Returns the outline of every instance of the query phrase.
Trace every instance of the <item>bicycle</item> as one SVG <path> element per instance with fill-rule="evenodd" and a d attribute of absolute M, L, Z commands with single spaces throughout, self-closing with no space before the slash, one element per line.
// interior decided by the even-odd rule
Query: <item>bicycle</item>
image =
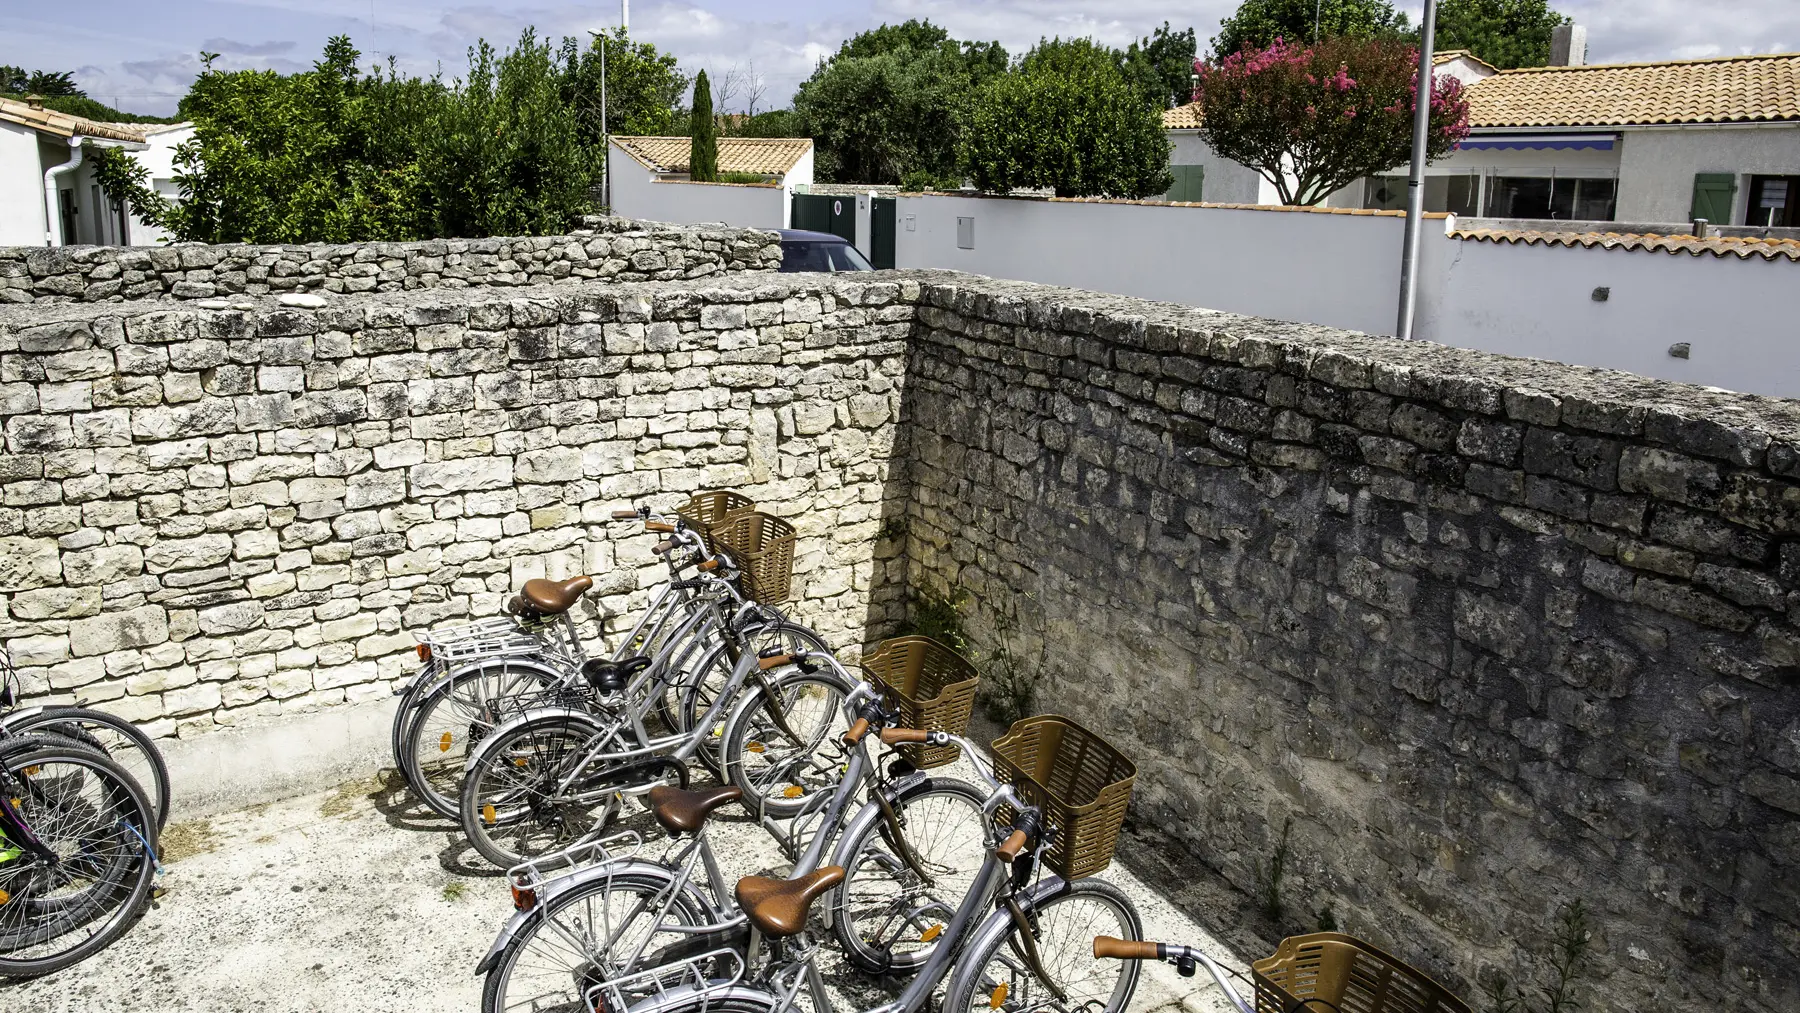
<path fill-rule="evenodd" d="M 1061 828 L 1051 823 L 1010 784 L 1002 784 L 978 761 L 973 765 L 992 790 L 983 807 L 986 851 L 982 865 L 900 998 L 867 1013 L 920 1013 L 947 978 L 944 1009 L 1054 1010 L 1123 1012 L 1137 984 L 1138 967 L 1070 958 L 1069 945 L 1080 934 L 1077 956 L 1090 944 L 1096 926 L 1114 928 L 1126 939 L 1140 936 L 1140 921 L 1128 897 L 1109 884 L 1089 879 L 1068 880 L 1053 874 L 1034 879 Z M 694 933 L 640 961 L 644 969 L 591 984 L 582 998 L 590 1013 L 781 1013 L 796 1008 L 800 990 L 807 988 L 814 1013 L 829 1013 L 833 1008 L 814 960 L 822 944 L 808 932 L 808 916 L 815 902 L 843 883 L 848 873 L 842 866 L 826 866 L 790 881 L 747 876 L 734 891 L 748 929 L 723 928 Z M 957 744 L 975 754 L 965 739 L 942 732 L 890 728 L 879 735 L 883 743 Z M 995 819 L 1003 807 L 1013 814 L 1009 821 Z"/>
<path fill-rule="evenodd" d="M 0 741 L 0 976 L 28 979 L 57 971 L 98 953 L 129 929 L 149 899 L 156 867 L 154 814 L 147 796 L 127 771 L 103 755 L 60 736 L 13 736 Z"/>
<path fill-rule="evenodd" d="M 582 981 L 595 982 L 627 974 L 654 942 L 704 926 L 740 928 L 747 922 L 725 883 L 709 840 L 710 815 L 725 805 L 746 800 L 740 788 L 729 786 L 692 793 L 658 787 L 647 795 L 657 821 L 675 842 L 659 860 L 640 859 L 641 838 L 629 833 L 508 870 L 516 910 L 476 970 L 485 976 L 484 1013 L 543 1008 L 580 1001 Z M 857 938 L 866 952 L 885 924 L 866 929 L 868 911 L 886 923 L 913 911 L 912 934 L 925 936 L 921 948 L 874 962 L 877 970 L 904 974 L 927 956 L 936 936 L 923 921 L 936 913 L 938 904 L 918 901 L 929 888 L 959 896 L 984 857 L 980 849 L 984 793 L 963 781 L 929 776 L 901 760 L 884 773 L 866 749 L 870 732 L 892 726 L 898 714 L 883 707 L 879 692 L 865 683 L 852 690 L 845 707 L 857 718 L 842 738 L 846 770 L 836 792 L 818 795 L 812 812 L 795 819 L 796 830 L 784 836 L 768 818 L 761 820 L 795 861 L 792 874 L 803 877 L 820 869 L 826 847 L 837 841 L 831 864 L 865 873 L 852 881 L 865 886 L 880 872 L 895 881 L 879 905 L 858 907 L 847 888 L 836 893 L 828 919 L 840 939 Z M 819 816 L 802 851 L 798 826 L 807 815 Z M 850 802 L 866 783 L 869 799 L 851 816 Z M 567 866 L 575 870 L 551 877 L 547 872 Z M 973 853 L 956 845 L 973 840 Z M 835 664 L 827 654 L 813 661 Z M 893 897 L 911 898 L 896 907 Z M 575 868 L 598 857 L 597 865 Z"/>
<path fill-rule="evenodd" d="M 618 812 L 625 796 L 640 796 L 658 783 L 688 783 L 687 760 L 711 746 L 716 726 L 725 778 L 760 800 L 765 810 L 785 818 L 803 809 L 805 793 L 837 784 L 835 774 L 810 759 L 829 734 L 837 703 L 853 688 L 854 682 L 833 672 L 799 672 L 772 681 L 766 673 L 792 652 L 788 645 L 749 652 L 758 636 L 813 641 L 817 635 L 788 623 L 774 608 L 747 599 L 732 585 L 736 570 L 720 555 L 717 568 L 701 574 L 699 593 L 712 610 L 707 618 L 724 636 L 697 664 L 703 674 L 729 661 L 730 675 L 716 689 L 704 678 L 689 682 L 677 727 L 658 733 L 645 724 L 667 680 L 654 674 L 655 664 L 636 659 L 631 682 L 594 687 L 598 698 L 609 705 L 535 707 L 500 724 L 469 754 L 458 814 L 473 847 L 501 869 L 588 840 Z M 789 783 L 775 792 L 771 778 L 780 776 Z M 828 653 L 822 642 L 803 649 Z"/>

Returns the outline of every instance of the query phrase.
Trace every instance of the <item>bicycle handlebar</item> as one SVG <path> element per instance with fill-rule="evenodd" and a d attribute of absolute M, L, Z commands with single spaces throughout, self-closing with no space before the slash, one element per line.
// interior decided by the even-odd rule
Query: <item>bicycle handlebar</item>
<path fill-rule="evenodd" d="M 1227 1000 L 1240 1013 L 1255 1013 L 1254 1009 L 1227 980 L 1228 971 L 1200 950 L 1192 947 L 1146 940 L 1124 940 L 1108 936 L 1098 936 L 1093 939 L 1092 952 L 1096 958 L 1112 958 L 1124 960 L 1159 960 L 1175 964 L 1184 976 L 1192 975 L 1196 965 L 1204 966 L 1224 993 Z"/>
<path fill-rule="evenodd" d="M 614 510 L 611 514 L 612 519 L 617 520 L 632 520 L 640 517 L 639 511 L 633 509 L 628 510 Z"/>
<path fill-rule="evenodd" d="M 1015 860 L 1028 843 L 1030 834 L 1024 829 L 1014 829 L 1010 835 L 994 850 L 993 854 L 996 859 L 1009 863 Z"/>
<path fill-rule="evenodd" d="M 1136 959 L 1164 959 L 1166 955 L 1164 944 L 1146 940 L 1125 940 L 1114 937 L 1101 935 L 1094 938 L 1092 945 L 1093 955 L 1097 958 Z"/>

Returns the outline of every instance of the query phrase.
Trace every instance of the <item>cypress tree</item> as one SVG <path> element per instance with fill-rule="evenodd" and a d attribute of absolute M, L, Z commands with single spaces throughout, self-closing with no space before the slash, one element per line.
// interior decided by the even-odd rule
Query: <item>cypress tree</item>
<path fill-rule="evenodd" d="M 694 97 L 692 110 L 690 158 L 690 176 L 694 181 L 716 182 L 718 177 L 717 127 L 713 112 L 712 98 L 707 73 L 703 70 L 697 75 L 694 85 Z"/>

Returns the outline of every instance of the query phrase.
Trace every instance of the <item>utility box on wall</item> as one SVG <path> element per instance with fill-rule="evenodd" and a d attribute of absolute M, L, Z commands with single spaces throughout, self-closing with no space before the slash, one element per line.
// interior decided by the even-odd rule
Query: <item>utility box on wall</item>
<path fill-rule="evenodd" d="M 957 248 L 962 249 L 974 250 L 974 227 L 975 219 L 971 217 L 957 217 Z"/>

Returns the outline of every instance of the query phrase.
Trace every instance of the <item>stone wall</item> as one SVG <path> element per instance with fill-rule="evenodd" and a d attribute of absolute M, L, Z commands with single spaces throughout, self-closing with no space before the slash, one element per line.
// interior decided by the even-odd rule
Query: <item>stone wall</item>
<path fill-rule="evenodd" d="M 900 590 L 898 546 L 875 544 L 892 453 L 915 283 L 739 274 L 721 281 L 527 288 L 504 296 L 483 291 L 332 298 L 319 310 L 284 308 L 265 298 L 243 311 L 139 304 L 0 308 L 0 609 L 0 632 L 33 700 L 82 698 L 169 735 L 380 696 L 412 666 L 413 630 L 498 613 L 502 598 L 529 577 L 596 574 L 606 615 L 634 617 L 657 564 L 639 524 L 608 521 L 612 509 L 644 501 L 666 509 L 705 489 L 738 489 L 800 526 L 796 613 L 840 646 L 854 647 L 901 602 L 871 596 L 871 587 Z"/>
<path fill-rule="evenodd" d="M 1800 497 L 1800 406 L 1588 370 L 1021 284 L 966 279 L 928 284 L 919 316 L 904 418 L 912 448 L 908 556 L 914 590 L 970 589 L 976 643 L 992 659 L 1001 641 L 1038 684 L 1038 708 L 1065 712 L 1107 734 L 1140 764 L 1134 820 L 1177 841 L 1247 892 L 1263 880 L 1291 819 L 1282 931 L 1312 931 L 1328 908 L 1337 924 L 1423 964 L 1470 997 L 1498 971 L 1530 987 L 1545 980 L 1558 907 L 1582 899 L 1596 928 L 1591 1010 L 1800 1009 Z"/>
<path fill-rule="evenodd" d="M 506 287 L 599 280 L 620 281 L 695 279 L 728 272 L 776 270 L 780 261 L 779 243 L 771 232 L 719 227 L 694 228 L 613 218 L 591 218 L 591 227 L 568 236 L 437 240 L 416 242 L 269 246 L 180 244 L 164 247 L 0 247 L 0 303 L 223 299 L 304 291 L 338 293 L 385 292 L 433 288 Z"/>

